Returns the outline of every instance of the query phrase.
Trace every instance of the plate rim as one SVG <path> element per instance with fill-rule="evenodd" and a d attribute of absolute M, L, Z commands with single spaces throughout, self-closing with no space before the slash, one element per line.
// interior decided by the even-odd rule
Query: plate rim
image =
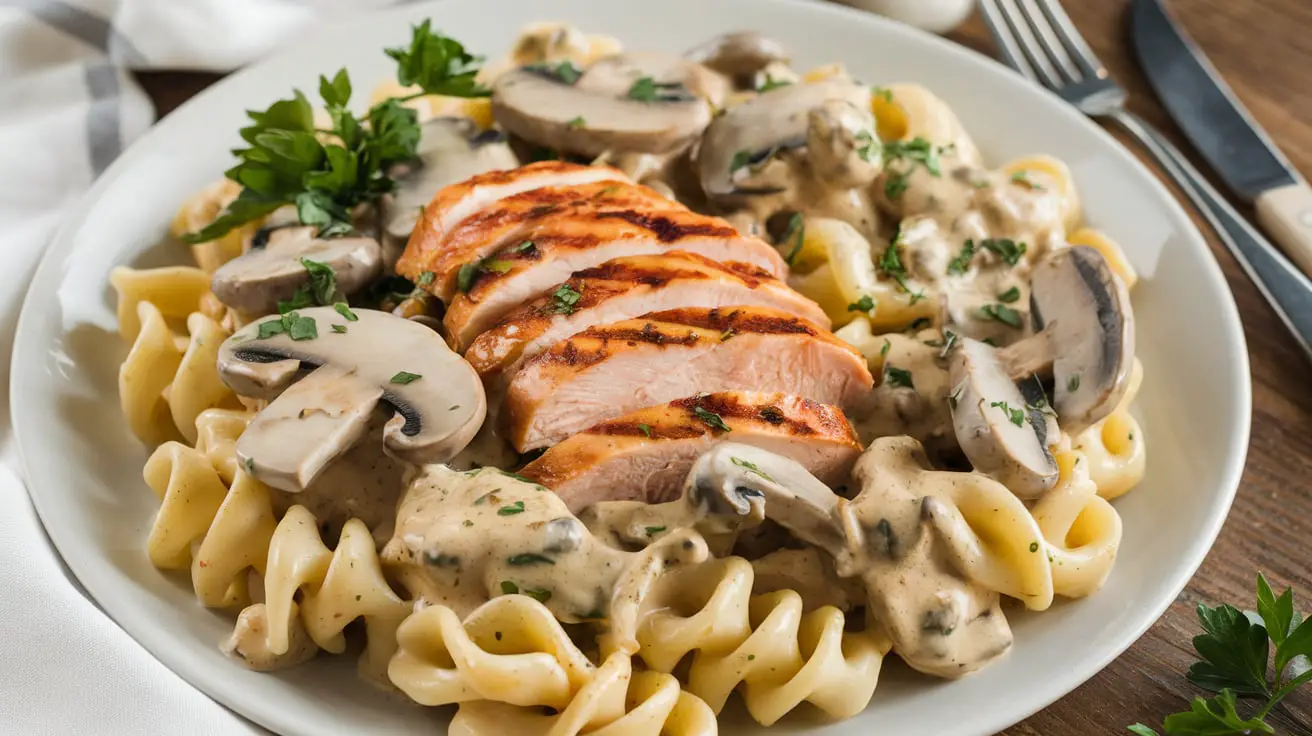
<path fill-rule="evenodd" d="M 121 608 L 101 602 L 113 597 L 77 555 L 66 556 L 62 550 L 76 546 L 63 535 L 72 531 L 46 521 L 53 512 L 43 494 L 35 491 L 25 422 L 19 419 L 31 398 L 19 388 L 40 365 L 37 360 L 21 361 L 39 347 L 37 304 L 46 296 L 36 286 L 57 276 L 66 258 L 72 255 L 79 222 L 148 148 L 158 125 L 199 104 L 228 86 L 235 85 L 281 59 L 302 53 L 315 39 L 307 37 L 230 73 L 159 119 L 115 159 L 68 211 L 49 241 L 23 297 L 10 360 L 11 423 L 23 481 L 44 530 L 62 560 L 101 609 L 142 648 L 186 682 L 227 709 L 261 726 L 282 734 L 290 723 L 284 712 L 261 701 L 239 697 L 239 689 L 226 687 L 224 678 L 204 677 L 169 643 L 173 635 L 154 630 L 149 620 L 123 621 L 116 613 Z M 1151 169 L 1107 131 L 1043 88 L 1035 90 L 1061 107 L 1070 123 L 1096 135 L 1166 203 L 1165 210 L 1187 247 L 1202 252 L 1201 273 L 1223 297 L 1219 306 L 1223 320 L 1239 339 L 1227 345 L 1225 353 L 1235 372 L 1237 409 L 1243 419 L 1229 436 L 1229 451 L 1223 471 L 1214 484 L 1223 494 L 1192 544 L 1182 552 L 1172 578 L 1155 588 L 1160 593 L 1151 603 L 1140 606 L 1136 624 L 1122 629 L 1118 637 L 1095 650 L 1100 656 L 1086 656 L 1079 665 L 1050 673 L 1043 695 L 1020 706 L 1002 705 L 972 718 L 982 734 L 990 734 L 1013 725 L 1050 706 L 1098 674 L 1133 645 L 1160 619 L 1205 561 L 1231 511 L 1240 486 L 1250 447 L 1252 416 L 1252 365 L 1236 301 L 1214 252 L 1188 212 Z M 761 6 L 772 5 L 820 15 L 828 14 L 890 34 L 908 36 L 983 69 L 982 74 L 1004 74 L 1029 86 L 1029 81 L 993 57 L 942 37 L 849 6 L 806 0 L 753 0 Z M 369 23 L 404 23 L 404 19 L 423 14 L 435 15 L 449 0 L 424 0 L 368 11 Z M 351 24 L 358 16 L 332 19 L 316 26 L 317 31 Z"/>

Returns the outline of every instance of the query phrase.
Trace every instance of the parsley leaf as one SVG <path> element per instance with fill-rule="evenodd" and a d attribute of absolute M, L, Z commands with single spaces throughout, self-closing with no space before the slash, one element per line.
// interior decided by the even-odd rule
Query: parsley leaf
<path fill-rule="evenodd" d="M 963 245 L 961 252 L 947 265 L 947 273 L 950 275 L 964 275 L 969 269 L 972 261 L 976 252 L 976 247 L 973 240 L 966 240 Z"/>
<path fill-rule="evenodd" d="M 637 428 L 648 438 L 652 438 L 652 429 L 650 425 L 646 424 L 636 424 Z"/>
<path fill-rule="evenodd" d="M 925 296 L 923 291 L 912 291 L 907 282 L 907 271 L 901 260 L 899 241 L 901 236 L 900 225 L 888 246 L 881 255 L 876 265 L 880 271 L 889 276 L 897 283 L 902 291 L 910 295 L 910 304 L 914 304 Z"/>
<path fill-rule="evenodd" d="M 534 553 L 523 553 L 510 556 L 507 559 L 507 563 L 512 566 L 524 566 L 540 564 L 544 564 L 555 565 L 554 560 L 546 556 Z"/>
<path fill-rule="evenodd" d="M 749 472 L 764 478 L 765 480 L 773 482 L 773 478 L 759 468 L 755 463 L 734 456 L 729 457 L 734 465 L 744 468 Z"/>
<path fill-rule="evenodd" d="M 1025 413 L 1023 409 L 1016 408 L 1014 409 L 1009 406 L 1008 402 L 1004 401 L 991 402 L 990 407 L 994 407 L 1001 408 L 1003 412 L 1007 415 L 1010 422 L 1018 427 L 1022 427 L 1025 420 Z"/>
<path fill-rule="evenodd" d="M 939 156 L 948 150 L 948 147 L 935 147 L 925 138 L 918 136 L 908 141 L 889 141 L 883 145 L 883 153 L 888 163 L 901 162 L 899 169 L 887 172 L 884 189 L 886 197 L 890 199 L 898 199 L 908 186 L 910 175 L 918 165 L 922 166 L 934 177 L 941 176 L 941 162 Z"/>
<path fill-rule="evenodd" d="M 1022 171 L 1017 171 L 1010 176 L 1010 181 L 1024 185 L 1035 191 L 1044 191 L 1045 187 L 1028 178 L 1028 172 Z"/>
<path fill-rule="evenodd" d="M 896 368 L 890 365 L 886 365 L 885 369 L 886 381 L 891 387 L 902 387 L 914 389 L 914 385 L 911 372 L 907 370 Z"/>
<path fill-rule="evenodd" d="M 755 90 L 759 93 L 765 93 L 777 88 L 789 86 L 794 83 L 785 79 L 776 80 L 767 71 L 765 81 Z"/>
<path fill-rule="evenodd" d="M 497 516 L 509 516 L 525 512 L 524 502 L 521 500 L 508 505 L 500 507 L 497 512 Z"/>
<path fill-rule="evenodd" d="M 1002 304 L 987 304 L 979 309 L 979 316 L 986 318 L 1002 323 L 1014 328 L 1020 328 L 1022 325 L 1022 319 L 1018 311 Z"/>
<path fill-rule="evenodd" d="M 529 65 L 524 68 L 543 75 L 551 77 L 565 84 L 572 85 L 576 83 L 582 75 L 582 70 L 574 66 L 573 61 L 566 60 L 555 64 L 542 63 Z"/>
<path fill-rule="evenodd" d="M 694 98 L 680 82 L 656 82 L 651 76 L 644 76 L 637 79 L 632 85 L 627 93 L 628 98 L 643 102 L 687 101 Z"/>
<path fill-rule="evenodd" d="M 790 266 L 794 265 L 795 260 L 802 250 L 805 239 L 805 221 L 801 212 L 795 212 L 790 217 L 787 230 L 784 237 L 784 242 L 794 241 L 793 245 L 784 257 L 785 262 Z"/>
<path fill-rule="evenodd" d="M 553 311 L 560 314 L 571 314 L 575 311 L 576 305 L 581 297 L 581 293 L 575 290 L 567 283 L 560 285 L 552 294 L 553 301 L 552 306 Z"/>
<path fill-rule="evenodd" d="M 399 371 L 391 377 L 390 382 L 391 384 L 407 385 L 422 378 L 422 374 L 417 374 L 405 371 Z"/>
<path fill-rule="evenodd" d="M 877 305 L 870 295 L 863 295 L 857 302 L 849 304 L 847 308 L 849 312 L 857 311 L 865 313 L 873 316 Z"/>
<path fill-rule="evenodd" d="M 856 150 L 860 158 L 867 163 L 878 164 L 883 151 L 883 146 L 879 139 L 870 131 L 866 130 L 861 130 L 854 136 L 859 146 Z"/>
<path fill-rule="evenodd" d="M 346 303 L 338 302 L 333 305 L 335 310 L 348 321 L 358 321 L 359 317 L 352 311 Z"/>
<path fill-rule="evenodd" d="M 576 116 L 567 123 L 568 128 L 578 129 L 583 128 L 586 124 L 585 118 L 581 116 Z"/>
<path fill-rule="evenodd" d="M 1004 292 L 998 294 L 997 297 L 1000 302 L 1009 303 L 1014 303 L 1020 299 L 1020 293 L 1018 287 L 1013 286 L 1013 287 Z"/>
<path fill-rule="evenodd" d="M 397 62 L 397 80 L 403 86 L 419 86 L 423 95 L 437 95 L 472 98 L 490 96 L 490 91 L 475 80 L 484 57 L 469 54 L 461 43 L 431 29 L 431 20 L 426 19 L 420 24 L 412 27 L 412 39 L 408 47 L 386 49 L 386 54 Z"/>
<path fill-rule="evenodd" d="M 723 420 L 721 416 L 713 412 L 707 410 L 699 406 L 695 406 L 693 412 L 695 417 L 711 428 L 721 431 L 728 432 L 732 430 Z"/>
<path fill-rule="evenodd" d="M 985 239 L 980 242 L 979 246 L 996 254 L 1009 266 L 1015 266 L 1028 248 L 1024 242 L 1018 243 L 1009 239 Z"/>

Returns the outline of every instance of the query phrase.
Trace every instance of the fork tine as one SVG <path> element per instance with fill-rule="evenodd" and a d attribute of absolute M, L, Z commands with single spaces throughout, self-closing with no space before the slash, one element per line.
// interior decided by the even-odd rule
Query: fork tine
<path fill-rule="evenodd" d="M 1073 23 L 1058 0 L 1038 0 L 1038 4 L 1068 53 L 1071 59 L 1077 66 L 1086 79 L 1097 78 L 1102 79 L 1107 77 L 1107 72 L 1105 67 Z"/>
<path fill-rule="evenodd" d="M 1037 42 L 1041 45 L 1056 70 L 1067 82 L 1074 83 L 1079 81 L 1083 78 L 1071 59 L 1061 40 L 1054 31 L 1051 24 L 1045 14 L 1040 12 L 1034 0 L 1015 0 L 1019 12 L 1024 18 Z"/>
<path fill-rule="evenodd" d="M 1013 0 L 996 0 L 996 6 L 1030 66 L 1038 76 L 1038 80 L 1052 90 L 1059 90 L 1063 85 L 1063 81 L 1053 67 L 1052 62 L 1044 52 L 1045 46 L 1035 35 L 1029 24 L 1025 21 Z"/>
<path fill-rule="evenodd" d="M 980 0 L 981 12 L 986 25 L 990 31 L 1002 59 L 1007 65 L 1036 83 L 1042 83 L 1023 56 L 1018 42 L 1014 34 L 1006 23 L 1000 10 L 997 5 L 997 0 Z"/>

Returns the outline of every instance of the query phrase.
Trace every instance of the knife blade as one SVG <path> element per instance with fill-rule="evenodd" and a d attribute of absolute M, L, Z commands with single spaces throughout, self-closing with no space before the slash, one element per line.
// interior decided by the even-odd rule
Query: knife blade
<path fill-rule="evenodd" d="M 1169 15 L 1161 0 L 1134 0 L 1131 11 L 1131 34 L 1136 53 L 1150 83 L 1166 108 L 1190 140 L 1234 192 L 1248 201 L 1255 200 L 1261 192 L 1298 182 L 1298 174 L 1235 96 L 1206 58 Z"/>
<path fill-rule="evenodd" d="M 1130 17 L 1131 36 L 1137 57 L 1152 87 L 1177 124 L 1235 194 L 1254 203 L 1257 221 L 1304 273 L 1312 277 L 1312 190 L 1231 91 L 1192 40 L 1186 36 L 1164 7 L 1163 0 L 1133 0 Z"/>

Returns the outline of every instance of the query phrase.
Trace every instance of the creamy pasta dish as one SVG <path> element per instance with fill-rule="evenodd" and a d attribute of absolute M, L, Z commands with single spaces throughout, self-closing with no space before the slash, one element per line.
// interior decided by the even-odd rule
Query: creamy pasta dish
<path fill-rule="evenodd" d="M 893 654 L 928 677 L 961 678 L 1006 655 L 1014 640 L 1006 612 L 1094 594 L 1112 570 L 1122 528 L 1112 501 L 1144 476 L 1145 439 L 1129 409 L 1142 378 L 1129 293 L 1137 276 L 1114 241 L 1082 225 L 1079 197 L 1067 167 L 1049 156 L 987 163 L 948 105 L 922 86 L 857 79 L 840 64 L 799 71 L 780 42 L 748 31 L 720 36 L 679 55 L 624 49 L 618 40 L 554 23 L 528 27 L 505 60 L 488 64 L 423 23 L 408 46 L 387 50 L 398 68 L 357 113 L 346 71 L 322 78 L 317 103 L 300 92 L 251 115 L 233 169 L 183 205 L 171 229 L 189 247 L 196 266 L 115 270 L 119 328 L 131 348 L 119 374 L 122 406 L 131 430 L 152 449 L 143 477 L 162 502 L 145 547 L 157 568 L 187 572 L 200 605 L 233 613 L 233 634 L 219 644 L 237 666 L 270 671 L 350 652 L 366 680 L 425 706 L 454 705 L 453 734 L 709 734 L 734 693 L 761 725 L 806 706 L 837 720 L 859 714 L 874 696 L 883 660 Z"/>

